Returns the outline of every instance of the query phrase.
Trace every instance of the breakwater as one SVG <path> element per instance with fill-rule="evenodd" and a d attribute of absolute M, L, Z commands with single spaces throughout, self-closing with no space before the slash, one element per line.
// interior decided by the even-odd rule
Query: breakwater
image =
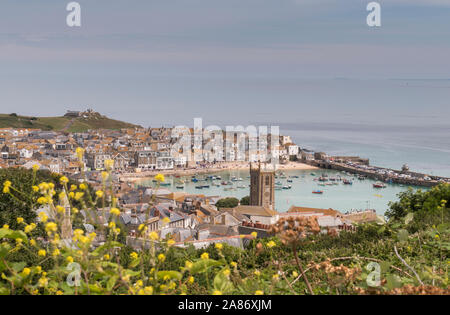
<path fill-rule="evenodd" d="M 320 168 L 336 170 L 349 173 L 363 176 L 380 181 L 400 184 L 414 186 L 432 187 L 440 184 L 441 183 L 450 183 L 450 178 L 429 175 L 402 170 L 402 171 L 373 166 L 369 166 L 368 164 L 359 164 L 351 162 L 344 162 L 342 161 L 338 162 L 331 160 L 311 160 L 306 163 Z"/>

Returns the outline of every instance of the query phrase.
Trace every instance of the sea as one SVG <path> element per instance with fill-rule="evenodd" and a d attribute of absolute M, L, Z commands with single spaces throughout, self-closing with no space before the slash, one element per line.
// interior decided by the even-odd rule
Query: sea
<path fill-rule="evenodd" d="M 374 188 L 373 185 L 376 181 L 369 179 L 361 180 L 352 175 L 333 170 L 283 170 L 281 174 L 277 172 L 276 186 L 275 197 L 275 209 L 280 212 L 285 212 L 292 206 L 297 206 L 340 210 L 343 213 L 368 209 L 373 209 L 382 216 L 389 207 L 389 202 L 397 200 L 398 193 L 407 189 L 407 186 L 395 184 L 387 184 L 387 188 Z M 196 176 L 196 182 L 192 182 L 192 176 L 177 177 L 173 176 L 167 176 L 163 188 L 172 191 L 182 191 L 192 194 L 202 194 L 208 196 L 233 197 L 241 198 L 249 195 L 250 186 L 249 171 L 243 170 L 218 171 L 207 175 L 203 174 Z M 330 178 L 336 178 L 347 179 L 352 182 L 351 186 L 340 181 L 336 181 L 333 185 L 332 181 L 320 182 L 318 178 L 324 175 Z M 150 178 L 138 182 L 135 184 L 150 187 L 155 187 L 154 179 Z M 212 179 L 208 176 L 220 176 L 221 179 Z M 222 185 L 221 182 L 231 182 L 231 185 Z M 322 194 L 312 193 L 315 191 L 322 191 Z M 210 186 L 206 188 L 199 188 L 199 186 Z M 416 190 L 420 187 L 411 187 Z M 178 189 L 177 186 L 184 186 Z"/>

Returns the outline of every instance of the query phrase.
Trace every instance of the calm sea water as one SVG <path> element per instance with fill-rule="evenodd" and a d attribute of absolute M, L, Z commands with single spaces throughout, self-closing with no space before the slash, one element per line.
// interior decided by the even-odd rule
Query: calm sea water
<path fill-rule="evenodd" d="M 309 123 L 307 124 L 286 125 L 283 132 L 292 136 L 293 140 L 301 146 L 318 151 L 323 151 L 333 155 L 356 155 L 370 159 L 371 165 L 400 169 L 404 163 L 408 164 L 411 170 L 428 174 L 450 177 L 450 125 L 426 125 L 422 124 L 397 126 L 389 125 L 367 125 L 351 123 L 327 123 L 317 124 Z"/>
<path fill-rule="evenodd" d="M 299 206 L 321 208 L 332 208 L 344 212 L 354 209 L 375 209 L 377 213 L 382 215 L 388 208 L 388 202 L 397 200 L 397 194 L 402 191 L 407 189 L 407 187 L 390 183 L 385 189 L 376 189 L 372 186 L 375 181 L 369 179 L 363 180 L 359 180 L 350 175 L 335 171 L 329 170 L 317 170 L 313 171 L 295 170 L 283 171 L 287 178 L 280 178 L 276 179 L 284 185 L 292 185 L 291 189 L 275 190 L 276 209 L 280 212 L 287 211 L 292 205 Z M 220 175 L 223 181 L 229 181 L 234 176 L 237 178 L 242 178 L 242 181 L 234 181 L 232 186 L 213 186 L 211 180 L 201 181 L 207 175 L 198 175 L 199 182 L 195 183 L 191 181 L 191 177 L 186 177 L 176 178 L 172 176 L 166 176 L 166 183 L 170 183 L 170 186 L 164 187 L 172 191 L 182 191 L 212 196 L 232 197 L 241 198 L 249 195 L 249 172 L 243 170 L 225 171 L 215 173 L 210 175 Z M 338 185 L 328 186 L 319 186 L 319 182 L 313 180 L 317 178 L 325 172 L 329 177 L 335 177 L 339 175 L 343 178 L 347 178 L 353 181 L 353 185 L 345 185 L 340 181 Z M 140 184 L 148 186 L 153 186 L 152 178 L 140 182 Z M 185 180 L 184 189 L 177 189 L 180 180 Z M 197 189 L 198 185 L 210 185 L 210 188 Z M 322 190 L 323 194 L 313 194 L 312 190 Z M 220 184 L 221 180 L 214 180 L 215 183 Z M 299 178 L 290 178 L 290 176 L 298 176 Z M 231 187 L 234 189 L 231 190 L 224 190 Z M 293 182 L 286 182 L 289 178 Z M 245 188 L 237 188 L 241 186 Z"/>

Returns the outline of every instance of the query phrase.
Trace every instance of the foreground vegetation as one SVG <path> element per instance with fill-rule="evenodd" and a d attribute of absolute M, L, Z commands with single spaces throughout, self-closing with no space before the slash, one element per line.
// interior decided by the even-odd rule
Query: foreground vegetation
<path fill-rule="evenodd" d="M 155 232 L 147 233 L 145 225 L 139 227 L 140 235 L 147 245 L 146 249 L 135 251 L 124 243 L 124 227 L 117 221 L 121 210 L 116 208 L 115 199 L 110 190 L 110 172 L 103 172 L 104 190 L 93 192 L 86 183 L 75 185 L 67 179 L 33 169 L 29 171 L 21 170 L 0 170 L 0 178 L 3 183 L 3 193 L 0 198 L 0 294 L 449 294 L 449 290 L 450 210 L 447 202 L 450 198 L 450 185 L 443 184 L 426 192 L 411 190 L 400 194 L 399 202 L 391 203 L 387 225 L 370 224 L 359 226 L 355 233 L 343 232 L 338 236 L 331 233 L 321 235 L 315 218 L 283 220 L 272 227 L 273 237 L 265 239 L 251 238 L 249 246 L 244 250 L 218 243 L 197 251 L 192 245 L 184 249 L 173 246 L 174 242 L 170 237 L 161 240 Z M 96 233 L 88 233 L 77 222 L 80 209 L 94 208 L 99 205 L 109 205 L 111 218 L 107 226 L 96 226 Z M 97 233 L 107 236 L 104 245 L 95 248 L 91 246 Z M 69 223 L 75 225 L 70 245 L 64 238 Z M 32 209 L 47 207 L 49 213 L 37 216 Z M 154 178 L 160 182 L 165 180 L 161 174 Z"/>

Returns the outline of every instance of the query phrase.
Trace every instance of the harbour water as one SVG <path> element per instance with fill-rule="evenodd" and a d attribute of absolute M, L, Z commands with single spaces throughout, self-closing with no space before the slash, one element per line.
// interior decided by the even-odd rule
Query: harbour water
<path fill-rule="evenodd" d="M 354 176 L 336 171 L 319 169 L 321 170 L 290 170 L 283 171 L 284 176 L 277 175 L 278 188 L 275 192 L 276 211 L 285 212 L 293 205 L 298 206 L 320 208 L 332 208 L 345 213 L 354 209 L 375 209 L 378 214 L 383 215 L 388 208 L 388 202 L 398 200 L 397 194 L 409 187 L 395 184 L 387 184 L 386 188 L 377 189 L 372 186 L 376 181 L 369 179 L 361 180 Z M 196 176 L 197 182 L 193 182 L 191 176 L 185 177 L 166 176 L 165 188 L 172 191 L 182 191 L 194 194 L 203 194 L 209 196 L 234 197 L 239 198 L 249 195 L 249 172 L 245 170 L 235 170 L 233 171 L 224 171 L 206 175 L 205 174 Z M 331 178 L 335 178 L 339 176 L 352 182 L 350 186 L 341 181 L 337 181 L 333 185 L 331 181 L 321 182 L 317 179 L 323 174 Z M 146 179 L 139 182 L 138 185 L 154 186 L 153 179 Z M 222 178 L 217 180 L 205 179 L 209 176 L 219 176 Z M 323 194 L 313 194 L 317 190 L 323 191 Z M 231 185 L 222 185 L 221 182 L 231 182 Z M 198 186 L 210 186 L 199 190 Z M 282 189 L 283 185 L 287 188 L 290 184 L 291 189 Z"/>

